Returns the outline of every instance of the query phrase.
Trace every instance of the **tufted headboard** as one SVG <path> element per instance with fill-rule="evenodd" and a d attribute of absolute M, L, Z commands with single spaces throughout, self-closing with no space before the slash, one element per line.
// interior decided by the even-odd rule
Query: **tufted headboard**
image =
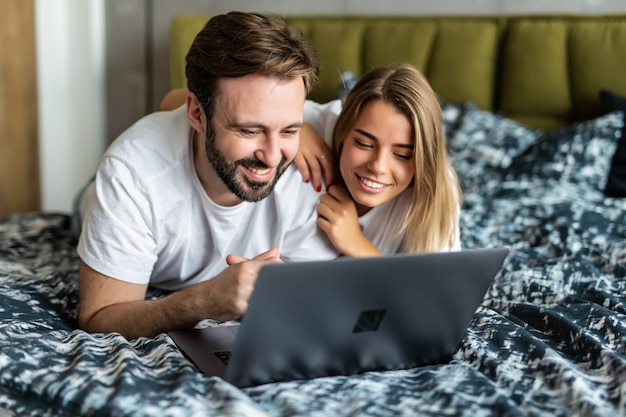
<path fill-rule="evenodd" d="M 602 113 L 599 97 L 602 88 L 626 96 L 626 15 L 605 16 L 434 17 L 297 16 L 288 20 L 311 39 L 322 62 L 320 84 L 310 95 L 311 99 L 322 102 L 336 98 L 341 72 L 350 71 L 359 76 L 370 67 L 408 62 L 422 70 L 443 100 L 458 104 L 469 100 L 482 109 L 495 111 L 531 126 L 550 130 L 578 121 L 593 118 Z M 210 15 L 183 15 L 174 17 L 170 35 L 170 59 L 171 83 L 173 88 L 185 86 L 184 57 L 195 35 L 209 19 Z"/>

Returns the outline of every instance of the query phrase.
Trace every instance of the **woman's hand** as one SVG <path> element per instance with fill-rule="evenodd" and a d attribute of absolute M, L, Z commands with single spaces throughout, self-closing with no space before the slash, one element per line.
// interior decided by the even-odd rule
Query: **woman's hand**
<path fill-rule="evenodd" d="M 355 203 L 344 187 L 337 185 L 331 185 L 328 189 L 328 193 L 322 196 L 317 208 L 318 216 L 317 224 L 327 235 L 335 247 L 345 256 L 374 256 L 382 254 L 377 247 L 363 234 L 358 221 L 358 215 Z"/>
<path fill-rule="evenodd" d="M 322 179 L 327 188 L 335 181 L 333 158 L 331 149 L 313 127 L 306 123 L 300 133 L 299 150 L 294 160 L 295 164 L 301 173 L 305 182 L 311 181 L 313 186 L 316 191 L 320 192 L 322 188 Z"/>

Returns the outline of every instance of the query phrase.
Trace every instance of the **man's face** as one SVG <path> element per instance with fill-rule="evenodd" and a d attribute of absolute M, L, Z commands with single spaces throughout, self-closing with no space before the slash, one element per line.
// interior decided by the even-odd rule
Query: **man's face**
<path fill-rule="evenodd" d="M 303 123 L 303 105 L 305 98 L 305 89 L 301 77 L 287 80 L 257 75 L 249 75 L 238 78 L 225 78 L 220 83 L 219 91 L 214 104 L 214 113 L 207 130 L 205 147 L 208 160 L 219 178 L 238 199 L 253 202 L 261 200 L 270 194 L 280 176 L 295 158 L 299 143 L 299 133 Z"/>

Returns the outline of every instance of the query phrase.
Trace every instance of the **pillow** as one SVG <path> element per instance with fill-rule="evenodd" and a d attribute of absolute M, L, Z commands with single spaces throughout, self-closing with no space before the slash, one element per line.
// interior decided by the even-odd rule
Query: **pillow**
<path fill-rule="evenodd" d="M 510 166 L 513 158 L 519 155 L 541 136 L 542 131 L 527 126 L 489 111 L 481 110 L 469 102 L 463 105 L 463 115 L 459 127 L 449 139 L 449 150 L 456 155 L 456 159 L 460 158 L 478 163 L 484 163 L 493 167 L 506 169 Z"/>
<path fill-rule="evenodd" d="M 338 85 L 337 98 L 344 102 L 348 94 L 357 82 L 358 78 L 356 75 L 349 71 L 345 71 L 340 74 Z"/>
<path fill-rule="evenodd" d="M 520 154 L 543 133 L 539 130 L 536 130 L 509 119 L 488 111 L 480 110 L 474 103 L 468 102 L 462 106 L 460 120 L 458 127 L 448 139 L 448 145 L 450 160 L 458 175 L 459 181 L 465 195 L 466 203 L 473 201 L 474 197 L 479 199 L 490 194 L 499 187 L 507 167 L 511 164 L 514 157 Z"/>
<path fill-rule="evenodd" d="M 443 121 L 444 133 L 447 138 L 451 137 L 458 128 L 462 117 L 462 107 L 458 105 L 451 103 L 445 102 L 441 102 L 442 120 Z"/>
<path fill-rule="evenodd" d="M 566 194 L 572 192 L 578 197 L 587 198 L 602 195 L 610 167 L 610 159 L 606 156 L 614 153 L 624 125 L 623 112 L 614 112 L 583 123 L 579 123 L 544 135 L 513 161 L 506 175 L 506 182 L 519 191 L 532 194 L 545 192 L 547 184 L 551 184 L 550 189 L 555 193 Z"/>
<path fill-rule="evenodd" d="M 626 197 L 626 122 L 621 134 L 621 138 L 617 145 L 617 147 L 612 159 L 607 181 L 604 191 L 605 195 L 612 197 Z M 617 111 L 622 111 L 626 113 L 626 97 L 621 97 L 609 91 L 604 90 L 600 92 L 600 98 L 603 108 L 606 113 Z"/>

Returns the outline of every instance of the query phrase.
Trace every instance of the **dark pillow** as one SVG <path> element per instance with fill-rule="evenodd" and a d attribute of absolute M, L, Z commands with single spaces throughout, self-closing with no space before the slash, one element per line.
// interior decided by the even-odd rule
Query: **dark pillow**
<path fill-rule="evenodd" d="M 466 102 L 463 106 L 463 114 L 459 127 L 449 139 L 449 147 L 451 152 L 466 159 L 484 163 L 496 168 L 508 168 L 514 158 L 523 152 L 541 136 L 543 132 L 502 116 L 480 109 L 470 102 Z"/>
<path fill-rule="evenodd" d="M 343 102 L 347 96 L 358 80 L 358 77 L 350 71 L 343 71 L 340 75 L 338 82 L 337 93 L 337 97 Z"/>
<path fill-rule="evenodd" d="M 532 145 L 521 155 L 515 158 L 506 174 L 505 183 L 513 187 L 518 194 L 535 197 L 545 194 L 546 187 L 551 188 L 551 198 L 569 198 L 573 196 L 588 199 L 604 198 L 603 190 L 605 186 L 611 162 L 607 156 L 614 153 L 621 136 L 624 121 L 623 112 L 613 112 L 598 118 L 564 128 L 544 135 Z"/>
<path fill-rule="evenodd" d="M 611 165 L 604 193 L 610 197 L 626 197 L 626 122 L 622 131 L 621 138 L 617 145 L 617 147 L 612 159 Z M 621 97 L 609 91 L 604 90 L 600 92 L 600 99 L 605 113 L 609 113 L 615 111 L 623 111 L 626 115 L 626 97 Z"/>
<path fill-rule="evenodd" d="M 454 134 L 458 128 L 462 119 L 463 111 L 462 107 L 458 105 L 451 103 L 445 102 L 441 102 L 442 119 L 443 123 L 444 131 L 446 138 L 450 138 Z"/>
<path fill-rule="evenodd" d="M 514 158 L 520 154 L 539 138 L 543 132 L 531 128 L 505 117 L 477 108 L 472 102 L 466 102 L 462 107 L 460 122 L 457 129 L 448 138 L 448 147 L 451 162 L 458 175 L 461 186 L 468 201 L 472 194 L 478 194 L 485 195 L 500 184 L 502 176 Z"/>

